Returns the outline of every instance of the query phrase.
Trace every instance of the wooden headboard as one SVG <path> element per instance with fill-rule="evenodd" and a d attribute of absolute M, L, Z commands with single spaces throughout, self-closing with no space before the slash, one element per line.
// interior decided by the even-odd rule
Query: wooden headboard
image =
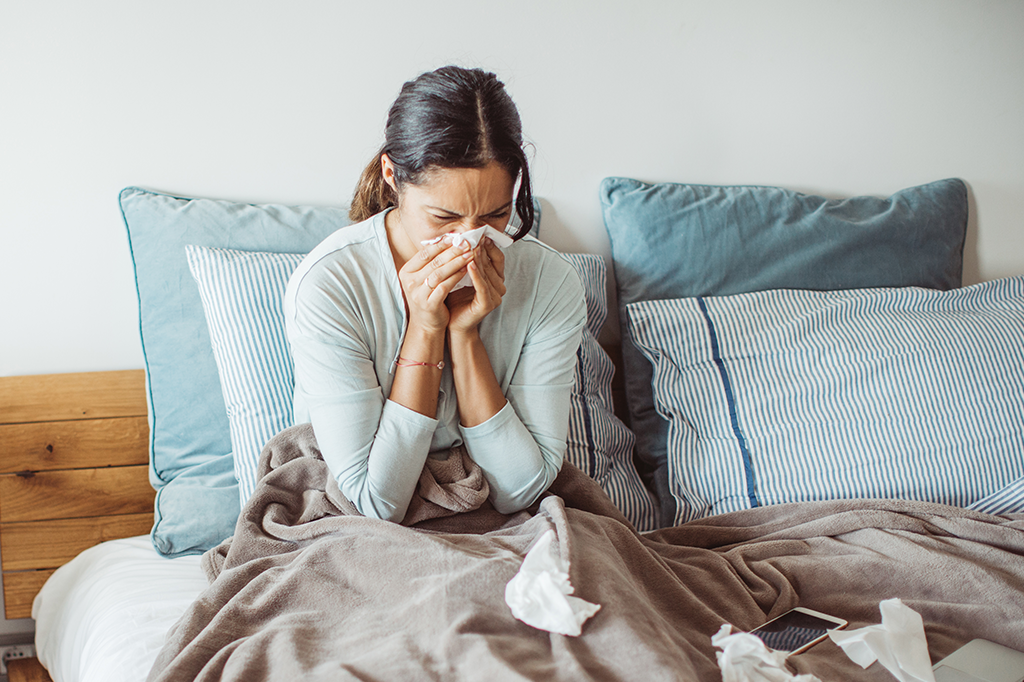
<path fill-rule="evenodd" d="M 144 372 L 140 370 L 6 377 L 0 377 L 0 546 L 5 614 L 8 619 L 30 617 L 32 601 L 48 576 L 83 550 L 106 540 L 146 534 L 152 529 L 154 492 L 148 481 L 148 430 Z"/>

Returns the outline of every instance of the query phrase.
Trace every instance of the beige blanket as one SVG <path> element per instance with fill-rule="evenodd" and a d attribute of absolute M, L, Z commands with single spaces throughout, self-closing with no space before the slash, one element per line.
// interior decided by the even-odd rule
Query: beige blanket
<path fill-rule="evenodd" d="M 848 619 L 852 628 L 879 622 L 878 601 L 897 596 L 923 616 L 933 661 L 979 635 L 1024 651 L 1024 518 L 995 517 L 939 505 L 889 501 L 849 501 L 782 505 L 723 515 L 642 536 L 636 533 L 591 480 L 568 464 L 538 506 L 507 517 L 485 504 L 472 512 L 426 519 L 411 527 L 360 517 L 330 478 L 308 427 L 295 427 L 271 442 L 261 458 L 261 482 L 238 522 L 234 538 L 204 557 L 211 585 L 170 632 L 149 680 L 486 680 L 720 680 L 711 637 L 725 621 L 748 630 L 798 604 Z M 503 593 L 534 539 L 553 528 L 578 597 L 602 605 L 577 639 L 536 630 L 512 618 Z M 878 664 L 864 672 L 829 641 L 790 658 L 792 671 L 813 673 L 823 680 L 892 680 Z"/>

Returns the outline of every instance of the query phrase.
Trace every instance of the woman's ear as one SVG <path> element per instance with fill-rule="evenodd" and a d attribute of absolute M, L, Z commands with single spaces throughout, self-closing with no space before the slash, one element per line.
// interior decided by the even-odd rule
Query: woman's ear
<path fill-rule="evenodd" d="M 395 166 L 386 153 L 382 153 L 380 159 L 381 163 L 382 175 L 385 182 L 392 188 L 393 192 L 397 195 L 397 184 L 395 178 Z"/>

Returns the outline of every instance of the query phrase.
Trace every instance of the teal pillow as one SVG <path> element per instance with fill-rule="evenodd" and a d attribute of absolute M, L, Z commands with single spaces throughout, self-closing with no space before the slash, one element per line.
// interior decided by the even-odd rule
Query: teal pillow
<path fill-rule="evenodd" d="M 188 244 L 253 251 L 306 253 L 335 230 L 349 223 L 346 209 L 333 207 L 257 205 L 202 198 L 182 198 L 130 187 L 120 193 L 120 205 L 128 233 L 138 295 L 141 337 L 146 371 L 150 430 L 150 480 L 158 491 L 152 537 L 155 548 L 164 555 L 199 554 L 232 534 L 239 511 L 237 482 L 229 475 L 232 449 L 227 415 L 199 292 L 189 270 L 185 248 Z"/>
<path fill-rule="evenodd" d="M 625 385 L 631 426 L 637 436 L 637 458 L 661 500 L 664 520 L 676 517 L 668 484 L 666 467 L 668 423 L 656 410 L 651 390 L 652 367 L 630 340 L 624 306 L 640 301 L 742 293 L 781 288 L 817 290 L 910 286 L 946 289 L 960 286 L 968 207 L 966 186 L 960 179 L 947 179 L 903 190 L 887 198 L 865 196 L 833 200 L 775 187 L 698 185 L 670 183 L 650 184 L 627 178 L 604 179 L 600 191 L 605 225 L 609 235 L 620 310 Z"/>

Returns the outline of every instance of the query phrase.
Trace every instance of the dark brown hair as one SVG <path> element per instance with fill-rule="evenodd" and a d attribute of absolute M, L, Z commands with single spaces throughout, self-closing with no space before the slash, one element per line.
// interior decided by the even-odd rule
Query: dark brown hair
<path fill-rule="evenodd" d="M 520 117 L 513 101 L 496 75 L 482 70 L 448 66 L 424 74 L 404 84 L 388 115 L 384 144 L 362 173 L 350 209 L 350 219 L 359 222 L 397 203 L 396 193 L 383 178 L 380 157 L 386 152 L 394 166 L 399 193 L 405 183 L 422 184 L 430 171 L 442 168 L 480 168 L 493 161 L 504 167 L 514 180 L 520 179 L 515 205 L 520 224 L 512 237 L 517 239 L 528 232 L 534 221 L 534 209 L 528 164 L 523 147 Z"/>

